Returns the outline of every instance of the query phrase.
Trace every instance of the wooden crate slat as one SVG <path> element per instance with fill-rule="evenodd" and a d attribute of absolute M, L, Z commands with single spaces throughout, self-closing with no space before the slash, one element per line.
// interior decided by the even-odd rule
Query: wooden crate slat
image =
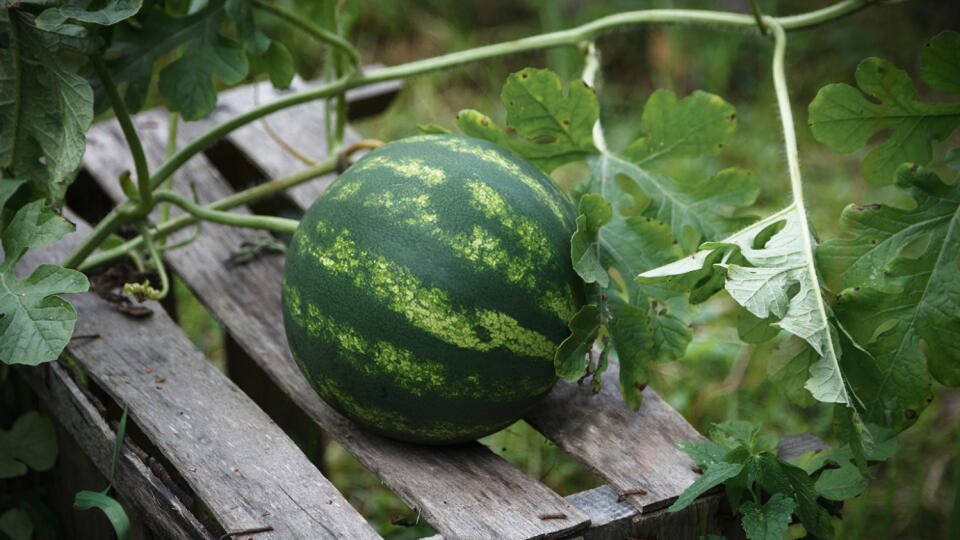
<path fill-rule="evenodd" d="M 203 501 L 222 526 L 229 531 L 272 525 L 276 531 L 257 538 L 380 538 L 273 421 L 200 353 L 156 302 L 147 303 L 154 313 L 147 319 L 130 319 L 91 292 L 69 296 L 79 316 L 75 334 L 99 334 L 100 338 L 73 341 L 66 350 L 82 369 L 120 404 L 129 406 L 130 419 L 136 423 Z M 77 218 L 77 230 L 49 248 L 31 250 L 20 264 L 24 267 L 61 259 L 91 229 Z"/>
<path fill-rule="evenodd" d="M 418 510 L 435 528 L 452 538 L 555 538 L 587 526 L 587 517 L 553 491 L 478 444 L 436 448 L 398 443 L 366 432 L 325 404 L 314 392 L 296 366 L 287 350 L 280 304 L 281 256 L 268 256 L 238 267 L 228 268 L 222 263 L 241 242 L 264 233 L 206 224 L 202 236 L 191 245 L 165 255 L 170 264 L 277 385 L 365 466 L 373 471 L 408 504 Z M 114 149 L 123 142 L 115 122 L 95 126 L 88 135 L 88 170 L 113 198 L 121 197 L 115 176 L 130 166 L 128 156 Z M 228 186 L 202 156 L 190 161 L 174 181 L 180 189 L 194 181 L 203 203 L 229 194 Z M 144 145 L 152 164 L 162 158 L 165 115 L 155 111 L 138 115 L 136 122 L 157 127 L 144 130 Z M 562 513 L 566 519 L 540 519 Z"/>
<path fill-rule="evenodd" d="M 326 159 L 326 144 L 323 101 L 315 101 L 279 111 L 270 115 L 265 119 L 248 124 L 228 134 L 226 139 L 251 159 L 267 178 L 275 179 L 291 175 L 303 169 L 307 165 L 292 154 L 277 141 L 274 135 L 299 153 L 314 160 Z M 255 84 L 230 90 L 219 94 L 216 108 L 210 115 L 198 121 L 181 124 L 180 132 L 181 140 L 189 141 L 216 125 L 254 107 L 256 103 L 267 103 L 290 92 L 319 85 L 320 81 L 305 82 L 297 77 L 289 90 L 278 90 L 268 83 Z M 329 174 L 288 190 L 286 194 L 302 208 L 308 207 L 325 188 L 336 178 L 336 174 Z M 389 83 L 349 91 L 347 95 L 348 102 L 362 103 L 366 100 L 374 100 L 376 96 L 398 91 L 400 82 L 394 81 Z M 348 145 L 360 140 L 360 136 L 348 126 L 344 135 L 344 143 Z"/>
<path fill-rule="evenodd" d="M 630 410 L 620 396 L 618 380 L 619 368 L 611 358 L 609 369 L 603 374 L 603 387 L 600 393 L 594 395 L 590 384 L 569 383 L 561 380 L 549 395 L 526 416 L 527 421 L 566 452 L 587 466 L 642 512 L 650 512 L 668 505 L 699 477 L 692 459 L 675 445 L 677 441 L 705 440 L 683 417 L 650 388 L 643 390 L 643 403 L 637 412 Z"/>
<path fill-rule="evenodd" d="M 59 424 L 65 428 L 104 477 L 109 478 L 115 439 L 115 434 L 62 366 L 55 362 L 44 366 L 32 367 L 17 367 L 17 373 L 24 378 L 46 407 L 53 412 Z M 210 535 L 193 514 L 133 451 L 124 445 L 118 460 L 113 486 L 122 495 L 125 502 L 132 505 L 125 508 L 129 514 L 135 513 L 139 515 L 157 538 L 176 540 L 186 539 L 197 540 L 209 539 Z M 89 489 L 99 489 L 98 485 Z"/>

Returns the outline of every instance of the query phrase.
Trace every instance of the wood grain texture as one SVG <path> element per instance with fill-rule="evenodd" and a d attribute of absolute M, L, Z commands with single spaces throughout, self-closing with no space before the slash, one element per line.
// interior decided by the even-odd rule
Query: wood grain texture
<path fill-rule="evenodd" d="M 829 445 L 821 439 L 811 433 L 801 433 L 803 434 L 790 435 L 780 438 L 778 442 L 778 458 L 789 462 L 811 451 L 815 452 L 830 449 Z"/>
<path fill-rule="evenodd" d="M 188 247 L 166 254 L 167 261 L 280 389 L 281 389 L 364 465 L 448 538 L 557 538 L 587 526 L 587 517 L 557 494 L 477 443 L 439 448 L 399 443 L 368 433 L 326 405 L 309 386 L 290 356 L 283 328 L 279 286 L 283 260 L 282 256 L 270 255 L 241 266 L 229 268 L 223 263 L 239 243 L 264 233 L 206 224 L 200 238 Z M 115 123 L 97 125 L 88 133 L 87 169 L 114 199 L 120 196 L 115 176 L 130 166 L 128 155 L 114 151 L 122 139 Z M 223 179 L 200 157 L 190 161 L 174 179 L 180 190 L 195 182 L 202 203 L 225 196 L 230 191 Z M 151 163 L 160 162 L 165 115 L 148 112 L 137 116 L 137 124 L 148 123 L 156 129 L 144 130 L 144 145 Z M 542 515 L 564 514 L 566 519 L 540 519 Z"/>
<path fill-rule="evenodd" d="M 548 397 L 526 416 L 527 421 L 566 452 L 592 470 L 643 514 L 667 506 L 698 478 L 693 460 L 676 446 L 677 441 L 705 440 L 683 417 L 650 388 L 644 389 L 642 406 L 635 412 L 629 409 L 620 397 L 618 381 L 619 368 L 611 358 L 609 369 L 603 374 L 603 389 L 595 395 L 589 383 L 580 385 L 560 380 Z"/>
<path fill-rule="evenodd" d="M 332 485 L 327 481 L 277 425 L 199 352 L 157 303 L 147 302 L 154 312 L 148 319 L 130 319 L 90 292 L 69 297 L 79 316 L 75 334 L 100 334 L 100 338 L 72 342 L 66 352 L 119 404 L 129 406 L 130 420 L 136 423 L 206 505 L 226 531 L 271 526 L 276 530 L 257 538 L 380 538 Z M 30 268 L 42 262 L 60 260 L 90 229 L 76 217 L 78 232 L 69 234 L 51 247 L 31 250 L 20 264 Z"/>
<path fill-rule="evenodd" d="M 83 486 L 82 489 L 100 490 L 109 477 L 116 434 L 59 362 L 41 366 L 16 368 L 17 374 L 23 378 L 66 431 L 102 478 L 101 484 Z M 143 537 L 145 529 L 149 530 L 149 537 L 167 540 L 205 540 L 211 537 L 193 514 L 133 451 L 124 445 L 118 460 L 116 474 L 113 484 L 137 531 L 133 538 Z M 91 531 L 83 530 L 84 538 L 92 538 Z M 68 457 L 61 452 L 61 459 Z"/>

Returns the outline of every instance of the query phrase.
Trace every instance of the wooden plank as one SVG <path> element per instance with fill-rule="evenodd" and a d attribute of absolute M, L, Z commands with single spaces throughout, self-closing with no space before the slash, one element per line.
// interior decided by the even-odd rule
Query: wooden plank
<path fill-rule="evenodd" d="M 695 540 L 710 533 L 722 534 L 729 540 L 734 540 L 742 536 L 742 532 L 738 535 L 739 524 L 734 522 L 736 529 L 726 530 L 725 523 L 720 517 L 725 495 L 721 494 L 707 495 L 699 498 L 682 511 L 674 513 L 662 509 L 646 514 L 640 514 L 631 504 L 622 500 L 614 490 L 607 486 L 603 486 L 568 496 L 568 500 L 589 515 L 591 519 L 591 526 L 580 534 L 579 538 L 586 540 L 618 540 L 626 538 L 659 538 L 675 540 Z"/>
<path fill-rule="evenodd" d="M 643 391 L 643 403 L 635 413 L 625 405 L 619 391 L 619 368 L 611 358 L 609 369 L 603 374 L 603 389 L 594 395 L 590 384 L 569 383 L 561 380 L 546 398 L 525 418 L 528 422 L 570 455 L 588 467 L 644 514 L 667 506 L 698 478 L 693 460 L 676 446 L 677 441 L 705 440 L 684 418 L 649 387 Z"/>
<path fill-rule="evenodd" d="M 168 262 L 276 384 L 350 452 L 438 530 L 452 538 L 555 538 L 587 526 L 587 517 L 547 487 L 478 444 L 436 448 L 399 443 L 366 432 L 326 405 L 313 391 L 292 360 L 286 344 L 282 321 L 279 281 L 282 269 L 282 256 L 268 256 L 238 267 L 228 268 L 223 263 L 235 245 L 264 233 L 207 224 L 201 237 L 191 245 L 166 255 Z M 123 144 L 118 128 L 113 123 L 95 126 L 88 135 L 87 166 L 111 197 L 121 197 L 115 178 L 123 170 L 130 167 L 128 156 L 114 149 Z M 190 162 L 174 180 L 181 190 L 195 182 L 202 203 L 228 195 L 228 186 L 200 157 Z M 145 147 L 153 164 L 160 161 L 165 115 L 155 112 L 138 115 L 137 124 L 146 123 L 157 128 L 144 131 Z M 565 519 L 543 519 L 539 516 L 563 514 Z"/>
<path fill-rule="evenodd" d="M 90 292 L 69 297 L 78 314 L 76 334 L 99 334 L 100 338 L 72 342 L 66 351 L 117 403 L 129 406 L 130 419 L 136 423 L 204 503 L 227 531 L 269 526 L 275 530 L 257 538 L 380 538 L 367 523 L 317 470 L 289 438 L 260 409 L 196 349 L 156 302 L 146 303 L 155 312 L 148 319 L 130 319 Z M 60 260 L 90 229 L 77 218 L 78 229 L 50 248 L 31 250 L 20 264 L 32 267 L 42 262 Z"/>
<path fill-rule="evenodd" d="M 300 154 L 315 160 L 325 159 L 326 141 L 325 133 L 324 101 L 314 101 L 278 111 L 265 118 L 244 126 L 228 134 L 226 139 L 248 157 L 259 170 L 264 178 L 281 178 L 302 170 L 305 164 L 283 147 L 284 143 Z M 211 114 L 197 122 L 182 123 L 180 129 L 181 140 L 189 141 L 214 126 L 254 107 L 258 103 L 266 103 L 291 92 L 319 85 L 321 81 L 304 82 L 297 77 L 289 90 L 278 90 L 268 83 L 240 87 L 219 94 L 217 106 Z M 377 112 L 371 103 L 387 104 L 399 90 L 403 83 L 394 81 L 348 91 L 347 97 L 354 111 L 361 110 L 365 113 Z M 308 207 L 325 188 L 336 178 L 336 174 L 329 174 L 288 190 L 286 194 L 302 208 Z M 360 140 L 360 136 L 347 126 L 343 142 L 348 145 Z"/>
<path fill-rule="evenodd" d="M 16 367 L 17 375 L 23 378 L 73 440 L 102 478 L 109 478 L 115 439 L 115 434 L 95 407 L 58 362 L 36 367 Z M 126 444 L 118 459 L 113 485 L 131 518 L 143 521 L 152 538 L 175 540 L 188 539 L 207 539 L 211 537 L 193 514 L 171 490 Z M 83 489 L 99 490 L 102 485 L 87 485 Z"/>
<path fill-rule="evenodd" d="M 781 438 L 778 442 L 778 458 L 789 462 L 809 452 L 817 452 L 830 449 L 829 445 L 817 436 L 810 433 L 801 433 L 803 434 L 789 435 Z"/>

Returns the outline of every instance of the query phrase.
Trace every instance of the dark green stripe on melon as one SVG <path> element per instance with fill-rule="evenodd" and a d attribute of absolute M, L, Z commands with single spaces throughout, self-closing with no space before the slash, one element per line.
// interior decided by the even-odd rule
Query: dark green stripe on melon
<path fill-rule="evenodd" d="M 343 174 L 307 211 L 294 237 L 284 271 L 283 303 L 285 324 L 291 351 L 319 394 L 331 405 L 358 422 L 387 436 L 419 442 L 448 443 L 470 440 L 504 427 L 518 418 L 548 391 L 555 380 L 552 358 L 555 347 L 567 336 L 566 322 L 582 301 L 582 284 L 569 263 L 569 241 L 575 217 L 567 198 L 536 167 L 485 141 L 460 136 L 428 135 L 396 141 L 369 154 Z"/>

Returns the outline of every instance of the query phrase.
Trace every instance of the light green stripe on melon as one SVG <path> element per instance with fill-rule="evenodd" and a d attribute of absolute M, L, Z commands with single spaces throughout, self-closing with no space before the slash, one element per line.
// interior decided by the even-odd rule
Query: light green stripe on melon
<path fill-rule="evenodd" d="M 312 377 L 312 384 L 319 389 L 320 393 L 336 400 L 346 415 L 358 418 L 363 418 L 373 426 L 385 431 L 406 433 L 412 437 L 427 440 L 450 440 L 482 433 L 488 433 L 500 427 L 501 423 L 482 425 L 470 425 L 466 426 L 444 421 L 436 422 L 424 425 L 422 418 L 412 423 L 406 416 L 394 411 L 359 403 L 353 396 L 343 390 L 337 382 L 331 379 L 322 377 Z M 293 352 L 295 362 L 303 369 L 306 363 Z"/>
<path fill-rule="evenodd" d="M 321 240 L 314 242 L 304 242 L 304 235 L 295 235 L 295 248 L 303 255 L 311 255 L 321 267 L 332 273 L 353 278 L 354 286 L 373 295 L 392 311 L 401 315 L 414 326 L 442 340 L 463 348 L 484 351 L 503 347 L 518 355 L 552 359 L 555 345 L 538 332 L 524 328 L 511 316 L 490 310 L 476 309 L 469 313 L 455 309 L 447 293 L 439 289 L 424 287 L 409 268 L 397 264 L 379 255 L 375 255 L 359 250 L 346 231 L 336 232 L 321 222 L 316 225 Z M 483 329 L 490 338 L 485 340 L 478 335 L 478 329 Z"/>
<path fill-rule="evenodd" d="M 363 206 L 380 208 L 389 216 L 407 225 L 417 227 L 453 251 L 456 256 L 484 267 L 501 273 L 509 283 L 518 285 L 528 292 L 537 292 L 540 296 L 537 306 L 545 312 L 554 314 L 562 321 L 567 321 L 575 314 L 576 307 L 568 284 L 564 290 L 541 290 L 530 270 L 555 258 L 553 251 L 547 248 L 547 239 L 534 223 L 527 219 L 513 215 L 506 203 L 499 195 L 484 184 L 478 182 L 470 190 L 476 197 L 475 206 L 490 218 L 497 219 L 517 234 L 524 252 L 524 258 L 511 257 L 496 236 L 478 225 L 473 226 L 469 234 L 460 233 L 452 236 L 436 226 L 437 215 L 431 205 L 428 194 L 398 197 L 393 191 L 384 191 L 363 201 Z"/>
<path fill-rule="evenodd" d="M 485 215 L 489 219 L 495 219 L 501 223 L 517 237 L 520 244 L 531 260 L 543 264 L 553 259 L 555 254 L 548 239 L 538 225 L 532 220 L 515 212 L 501 195 L 486 183 L 475 180 L 466 181 L 466 185 L 471 197 L 471 205 Z"/>
<path fill-rule="evenodd" d="M 523 171 L 520 166 L 504 157 L 501 153 L 492 148 L 480 147 L 466 139 L 451 137 L 452 138 L 431 139 L 432 143 L 457 153 L 462 153 L 500 167 L 536 193 L 537 197 L 550 208 L 552 212 L 562 223 L 566 224 L 566 218 L 557 201 L 540 182 Z M 401 140 L 416 142 L 417 136 Z"/>
<path fill-rule="evenodd" d="M 356 172 L 364 172 L 370 170 L 384 169 L 409 179 L 416 179 L 428 186 L 435 186 L 443 182 L 446 178 L 446 173 L 441 169 L 427 165 L 423 159 L 413 158 L 399 158 L 377 155 L 368 157 L 355 164 Z"/>
<path fill-rule="evenodd" d="M 413 353 L 387 342 L 377 341 L 371 346 L 358 331 L 348 325 L 323 314 L 317 305 L 309 304 L 304 315 L 298 291 L 284 284 L 290 316 L 295 323 L 305 329 L 308 334 L 325 342 L 335 344 L 342 353 L 341 357 L 350 360 L 356 370 L 367 375 L 376 375 L 385 374 L 391 377 L 399 387 L 417 396 L 430 392 L 438 392 L 446 390 L 448 386 L 443 365 L 437 361 L 416 358 Z M 364 355 L 362 359 L 356 355 Z"/>

